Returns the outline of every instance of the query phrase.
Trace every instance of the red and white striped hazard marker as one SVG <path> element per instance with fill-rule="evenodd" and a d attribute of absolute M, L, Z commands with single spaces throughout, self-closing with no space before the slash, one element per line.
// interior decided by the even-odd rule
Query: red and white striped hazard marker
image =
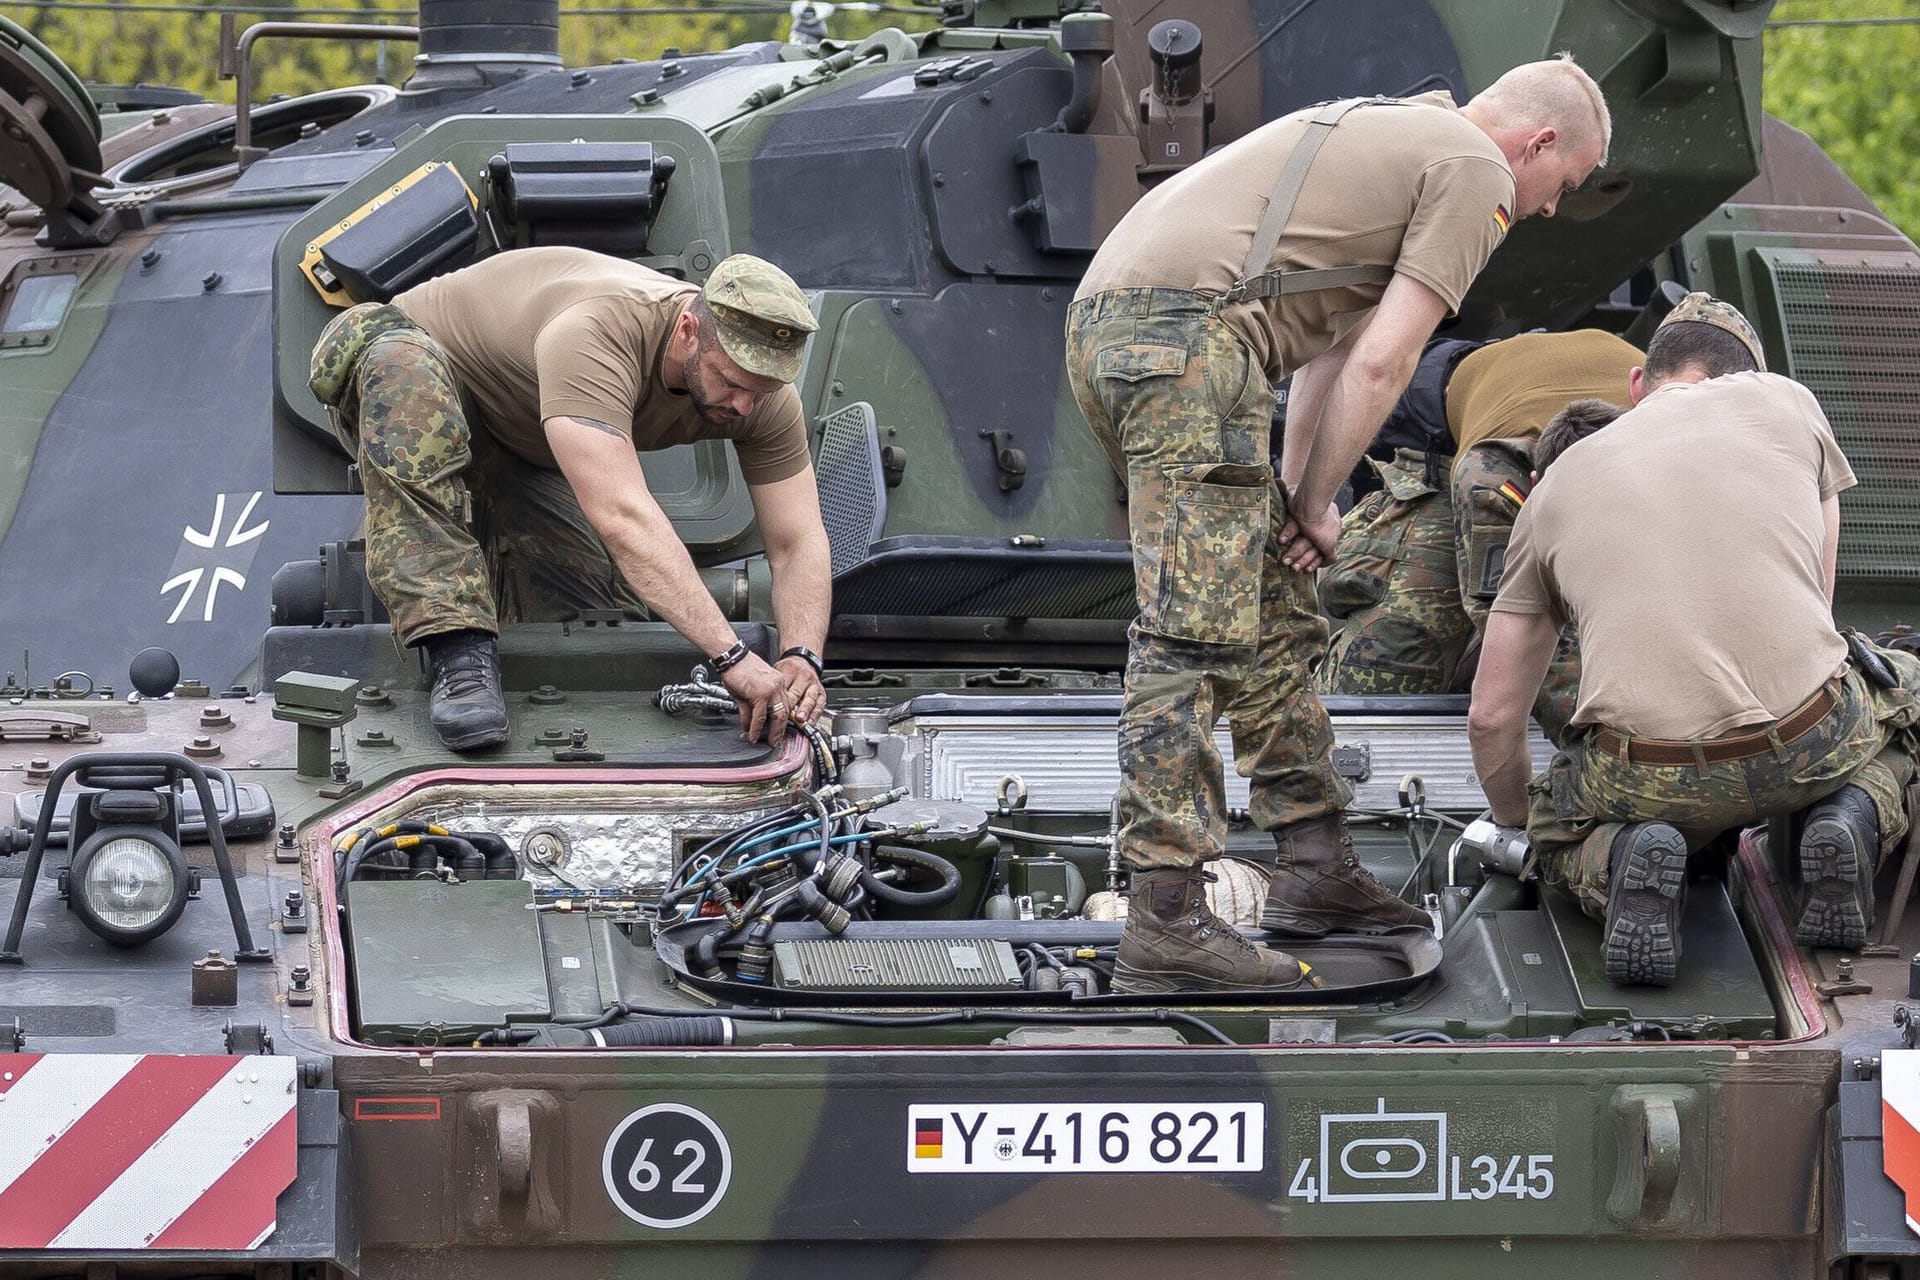
<path fill-rule="evenodd" d="M 148 1249 L 245 1250 L 258 1246 L 274 1230 L 276 1198 L 295 1178 L 297 1161 L 295 1061 L 275 1056 L 78 1055 L 0 1054 L 0 1249 Z"/>
<path fill-rule="evenodd" d="M 1881 1056 L 1883 1166 L 1886 1173 L 1904 1192 L 1906 1221 L 1910 1229 L 1920 1234 L 1920 1050 L 1887 1050 Z"/>

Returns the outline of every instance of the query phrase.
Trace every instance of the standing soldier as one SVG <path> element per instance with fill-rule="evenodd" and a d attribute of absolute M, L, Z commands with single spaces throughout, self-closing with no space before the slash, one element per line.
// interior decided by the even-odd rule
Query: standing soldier
<path fill-rule="evenodd" d="M 1078 404 L 1127 487 L 1139 613 L 1133 626 L 1120 731 L 1122 849 L 1134 880 L 1115 984 L 1128 991 L 1287 987 L 1306 978 L 1293 956 L 1252 945 L 1207 908 L 1203 865 L 1224 852 L 1223 776 L 1212 727 L 1226 713 L 1241 769 L 1252 778 L 1251 817 L 1277 839 L 1277 873 L 1262 916 L 1263 927 L 1307 935 L 1426 922 L 1359 866 L 1341 813 L 1351 793 L 1331 769 L 1332 732 L 1310 683 L 1326 642 L 1310 573 L 1332 555 L 1340 532 L 1332 498 L 1407 382 L 1425 340 L 1462 297 L 1515 218 L 1548 213 L 1605 158 L 1611 123 L 1598 86 L 1568 59 L 1518 66 L 1459 109 L 1446 94 L 1352 100 L 1303 110 L 1262 127 L 1165 182 L 1129 211 L 1094 258 L 1067 318 L 1067 367 Z M 1293 373 L 1279 485 L 1268 460 L 1274 382 Z"/>
<path fill-rule="evenodd" d="M 789 718 L 806 723 L 824 707 L 821 656 L 830 610 L 829 556 L 794 379 L 816 321 L 795 283 L 775 265 L 744 254 L 724 259 L 701 288 L 633 263 L 577 248 L 545 247 L 505 252 L 408 290 L 388 304 L 362 304 L 334 319 L 314 349 L 311 382 L 357 461 L 366 493 L 368 572 L 402 643 L 426 648 L 433 671 L 431 721 L 448 748 L 465 751 L 499 744 L 509 735 L 496 643 L 499 618 L 555 618 L 574 608 L 646 608 L 696 645 L 739 704 L 742 730 L 778 744 Z M 773 667 L 740 645 L 646 483 L 637 454 L 702 439 L 728 439 L 737 453 L 774 577 L 773 602 L 780 636 L 793 642 Z"/>

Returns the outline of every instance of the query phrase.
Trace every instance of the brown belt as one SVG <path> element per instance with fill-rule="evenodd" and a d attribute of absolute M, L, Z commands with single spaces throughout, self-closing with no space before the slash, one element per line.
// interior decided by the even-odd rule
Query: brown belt
<path fill-rule="evenodd" d="M 1603 727 L 1595 730 L 1590 741 L 1597 749 L 1634 764 L 1680 766 L 1746 759 L 1772 752 L 1774 740 L 1787 744 L 1820 723 L 1837 704 L 1830 684 L 1824 685 L 1792 712 L 1769 726 L 1737 735 L 1696 742 L 1633 737 Z"/>

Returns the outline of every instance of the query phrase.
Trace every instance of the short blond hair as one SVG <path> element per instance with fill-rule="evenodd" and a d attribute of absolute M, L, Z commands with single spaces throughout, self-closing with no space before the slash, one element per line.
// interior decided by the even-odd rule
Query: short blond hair
<path fill-rule="evenodd" d="M 1600 87 L 1568 52 L 1554 58 L 1525 63 L 1510 69 L 1474 97 L 1472 101 L 1503 127 L 1533 129 L 1552 126 L 1570 147 L 1585 147 L 1597 139 L 1603 164 L 1611 145 L 1611 115 Z"/>

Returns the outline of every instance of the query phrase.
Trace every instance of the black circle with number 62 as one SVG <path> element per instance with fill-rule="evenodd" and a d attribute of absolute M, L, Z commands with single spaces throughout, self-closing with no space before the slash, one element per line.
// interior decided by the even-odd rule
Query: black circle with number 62
<path fill-rule="evenodd" d="M 677 1228 L 699 1221 L 714 1209 L 725 1194 L 731 1175 L 731 1151 L 722 1130 L 704 1113 L 677 1103 L 656 1103 L 629 1114 L 611 1133 L 603 1153 L 602 1174 L 608 1194 L 625 1215 L 640 1223 L 657 1228 Z"/>

